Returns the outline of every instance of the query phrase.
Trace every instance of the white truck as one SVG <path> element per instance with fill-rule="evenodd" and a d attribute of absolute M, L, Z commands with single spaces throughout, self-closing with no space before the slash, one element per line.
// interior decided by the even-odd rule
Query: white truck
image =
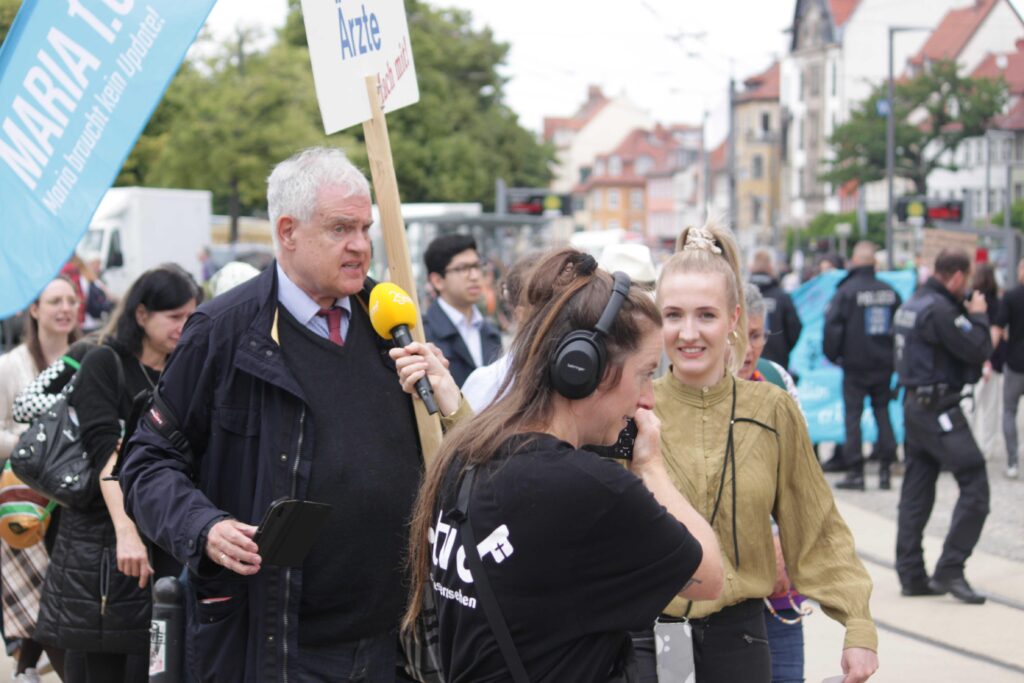
<path fill-rule="evenodd" d="M 81 256 L 98 253 L 104 271 L 103 278 L 113 293 L 123 294 L 135 279 L 145 271 L 162 263 L 173 262 L 184 268 L 200 281 L 201 272 L 200 251 L 210 243 L 211 217 L 211 195 L 210 191 L 136 187 L 118 187 L 107 191 L 76 251 Z"/>

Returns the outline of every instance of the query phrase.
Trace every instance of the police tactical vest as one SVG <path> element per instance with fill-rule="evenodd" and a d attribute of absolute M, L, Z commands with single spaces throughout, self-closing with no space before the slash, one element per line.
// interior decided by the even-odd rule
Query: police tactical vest
<path fill-rule="evenodd" d="M 893 322 L 894 337 L 895 367 L 901 385 L 909 387 L 926 386 L 945 383 L 945 374 L 937 366 L 937 348 L 923 339 L 922 325 L 925 321 L 926 315 L 938 302 L 938 293 L 922 287 L 904 304 L 897 310 Z"/>

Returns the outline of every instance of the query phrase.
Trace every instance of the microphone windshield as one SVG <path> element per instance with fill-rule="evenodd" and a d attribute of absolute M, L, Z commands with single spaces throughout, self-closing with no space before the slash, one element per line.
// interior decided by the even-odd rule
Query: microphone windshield
<path fill-rule="evenodd" d="M 376 285 L 370 293 L 369 304 L 369 313 L 372 325 L 378 335 L 385 339 L 393 339 L 392 330 L 399 326 L 404 325 L 411 329 L 415 327 L 417 318 L 416 306 L 411 298 L 402 288 L 391 282 L 383 282 Z"/>

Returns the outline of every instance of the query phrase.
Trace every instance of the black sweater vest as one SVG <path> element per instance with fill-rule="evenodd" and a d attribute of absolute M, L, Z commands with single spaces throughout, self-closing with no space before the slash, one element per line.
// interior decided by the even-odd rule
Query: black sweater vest
<path fill-rule="evenodd" d="M 307 499 L 334 506 L 317 543 L 303 564 L 298 638 L 301 647 L 315 649 L 379 634 L 396 627 L 408 595 L 402 564 L 407 550 L 407 526 L 420 480 L 421 464 L 415 420 L 409 396 L 402 391 L 393 365 L 373 331 L 363 306 L 352 296 L 353 315 L 343 348 L 306 329 L 281 307 L 279 331 L 283 358 L 304 392 L 313 438 L 303 444 L 301 457 L 313 459 Z"/>

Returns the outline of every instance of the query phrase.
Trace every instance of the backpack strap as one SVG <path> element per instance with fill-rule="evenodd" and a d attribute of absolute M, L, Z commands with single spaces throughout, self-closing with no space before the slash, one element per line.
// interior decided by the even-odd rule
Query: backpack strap
<path fill-rule="evenodd" d="M 449 519 L 457 523 L 462 546 L 475 583 L 480 601 L 491 629 L 515 683 L 529 683 L 529 679 L 510 634 L 484 568 L 468 516 L 469 501 L 476 473 L 475 465 L 469 465 L 464 472 L 457 496 L 456 506 L 449 514 Z"/>

